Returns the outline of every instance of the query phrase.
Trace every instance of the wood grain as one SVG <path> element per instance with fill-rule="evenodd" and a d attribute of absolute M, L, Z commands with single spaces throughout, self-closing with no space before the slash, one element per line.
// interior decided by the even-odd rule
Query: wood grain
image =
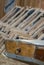
<path fill-rule="evenodd" d="M 16 0 L 16 2 L 15 2 L 17 6 L 23 6 L 27 7 L 28 6 L 29 7 L 40 8 L 44 9 L 44 0 L 18 0 L 20 1 Z"/>
<path fill-rule="evenodd" d="M 5 0 L 0 0 L 0 18 L 1 18 L 5 15 L 4 10 Z"/>
<path fill-rule="evenodd" d="M 7 41 L 5 42 L 6 44 L 6 49 L 9 53 L 13 53 L 19 55 L 27 57 L 33 57 L 34 56 L 35 46 L 26 44 L 21 42 L 17 42 Z M 17 49 L 21 49 L 21 52 L 16 53 Z"/>

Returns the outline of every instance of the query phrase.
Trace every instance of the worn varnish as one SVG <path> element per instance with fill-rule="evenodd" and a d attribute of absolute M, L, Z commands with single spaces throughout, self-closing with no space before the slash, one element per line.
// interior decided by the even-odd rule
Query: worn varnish
<path fill-rule="evenodd" d="M 34 56 L 35 46 L 27 44 L 26 45 L 24 41 L 24 43 L 20 42 L 8 41 L 6 41 L 5 44 L 7 52 L 17 54 L 15 55 L 19 55 L 27 57 L 33 57 Z"/>
<path fill-rule="evenodd" d="M 38 48 L 37 50 L 36 48 L 35 54 L 35 58 L 39 60 L 44 61 L 44 48 Z"/>
<path fill-rule="evenodd" d="M 39 47 L 32 45 L 30 45 L 24 42 L 12 41 L 5 41 L 6 52 L 7 51 L 9 53 L 18 55 L 31 58 L 34 58 L 41 61 L 44 61 L 44 47 L 40 46 L 42 47 L 37 46 Z"/>

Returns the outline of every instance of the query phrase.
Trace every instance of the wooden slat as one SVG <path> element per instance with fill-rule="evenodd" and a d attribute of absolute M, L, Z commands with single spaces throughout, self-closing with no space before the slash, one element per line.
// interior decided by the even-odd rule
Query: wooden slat
<path fill-rule="evenodd" d="M 44 27 L 42 27 L 32 35 L 32 37 L 38 39 L 43 33 L 44 35 Z"/>
<path fill-rule="evenodd" d="M 14 9 L 15 11 L 15 7 L 10 11 L 2 18 L 0 19 L 3 21 L 5 21 L 12 13 Z"/>
<path fill-rule="evenodd" d="M 26 26 L 25 26 L 24 30 L 28 29 L 27 30 L 26 32 L 29 32 L 34 25 L 33 23 L 40 17 L 41 17 L 42 13 L 40 14 L 33 20 Z M 36 21 L 36 23 L 37 23 L 37 22 Z"/>
<path fill-rule="evenodd" d="M 32 36 L 35 32 L 36 31 L 43 26 L 44 26 L 44 22 L 42 23 L 40 24 L 42 25 L 40 25 L 35 29 L 31 32 Z"/>
<path fill-rule="evenodd" d="M 23 8 L 21 8 L 17 13 L 12 16 L 14 17 L 12 17 L 7 21 L 6 21 L 9 25 L 9 21 L 10 22 L 18 16 L 21 14 L 19 13 L 23 13 L 21 12 L 25 9 Z"/>
<path fill-rule="evenodd" d="M 44 34 L 43 34 L 37 39 L 43 39 L 44 41 L 43 37 L 44 39 Z"/>
<path fill-rule="evenodd" d="M 24 20 L 28 13 L 32 10 L 34 9 L 32 8 L 33 9 L 29 9 L 27 13 L 24 13 L 26 14 L 22 16 L 19 20 L 15 22 L 12 26 L 15 27 L 19 24 L 21 24 L 19 23 L 23 21 L 21 20 Z"/>
<path fill-rule="evenodd" d="M 44 18 L 41 18 L 32 28 L 29 33 L 29 35 L 33 35 L 31 34 L 40 24 L 44 23 Z"/>
<path fill-rule="evenodd" d="M 23 29 L 21 28 L 25 29 L 23 28 L 30 23 L 36 16 L 38 14 L 38 10 L 37 10 L 34 12 L 29 16 L 28 17 L 27 19 L 26 19 L 20 24 L 19 25 L 17 28 Z"/>

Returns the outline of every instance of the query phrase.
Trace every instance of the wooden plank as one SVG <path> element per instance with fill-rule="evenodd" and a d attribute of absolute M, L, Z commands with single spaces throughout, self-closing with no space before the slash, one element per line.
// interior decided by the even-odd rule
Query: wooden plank
<path fill-rule="evenodd" d="M 0 18 L 1 18 L 5 15 L 4 10 L 5 0 L 0 0 Z"/>
<path fill-rule="evenodd" d="M 41 0 L 41 7 L 44 11 L 44 0 Z"/>
<path fill-rule="evenodd" d="M 19 42 L 6 41 L 5 44 L 6 42 L 6 50 L 11 53 L 14 53 L 18 55 L 30 57 L 33 57 L 34 53 L 34 51 L 35 47 L 32 45 L 25 44 L 21 42 L 17 43 Z M 17 47 L 19 49 L 20 47 L 21 51 L 22 52 L 17 52 Z M 13 44 L 13 45 L 12 46 L 12 44 Z M 12 50 L 13 50 L 13 51 L 12 52 Z"/>
<path fill-rule="evenodd" d="M 16 0 L 15 5 L 20 6 L 24 6 L 24 0 L 18 0 L 20 1 Z"/>
<path fill-rule="evenodd" d="M 39 6 L 40 2 L 40 0 L 31 0 L 32 4 L 31 6 L 36 8 L 40 8 L 40 4 Z"/>
<path fill-rule="evenodd" d="M 29 7 L 40 8 L 44 9 L 44 6 L 43 8 L 44 4 L 44 0 L 18 0 L 20 1 L 16 0 L 15 5 L 22 6 L 29 8 Z"/>
<path fill-rule="evenodd" d="M 41 60 L 39 61 L 43 61 L 44 63 L 44 47 L 39 47 L 37 48 L 36 49 L 35 54 L 35 58 Z M 42 57 L 42 58 L 41 59 L 41 57 Z"/>
<path fill-rule="evenodd" d="M 31 8 L 31 0 L 25 0 L 24 2 L 24 6 L 29 8 L 30 6 Z"/>
<path fill-rule="evenodd" d="M 28 44 L 22 41 L 22 42 L 21 41 L 15 41 L 15 40 L 14 41 L 11 40 L 11 41 L 10 40 L 7 40 L 5 41 L 5 47 L 6 47 L 6 50 L 8 53 L 11 53 L 11 54 L 16 54 L 16 55 L 24 56 L 24 57 L 31 57 L 31 58 L 35 58 L 39 60 L 44 61 L 44 47 L 40 46 L 37 47 L 33 45 Z M 39 54 L 39 51 L 41 54 Z M 41 53 L 41 52 L 43 52 Z M 43 53 L 43 54 L 42 53 Z M 39 56 L 40 55 L 40 56 Z M 43 57 L 42 56 L 43 56 Z M 41 58 L 42 57 L 42 58 Z"/>

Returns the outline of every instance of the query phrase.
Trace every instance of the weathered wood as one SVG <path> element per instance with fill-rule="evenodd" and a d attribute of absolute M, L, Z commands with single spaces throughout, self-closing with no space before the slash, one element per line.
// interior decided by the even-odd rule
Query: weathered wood
<path fill-rule="evenodd" d="M 0 46 L 2 48 L 1 53 L 2 51 L 5 52 L 5 50 L 2 49 L 5 47 L 3 45 L 4 44 L 4 40 L 5 38 L 9 38 L 9 39 L 26 39 L 29 40 L 29 39 L 34 39 L 33 35 L 35 36 L 36 34 L 34 35 L 35 32 L 39 31 L 40 28 L 41 28 L 42 26 L 44 26 L 44 16 L 43 16 L 44 13 L 43 10 L 37 9 L 36 8 L 29 8 L 29 9 L 25 8 L 25 7 L 22 8 L 22 7 L 16 7 L 14 8 L 10 11 L 10 15 L 8 15 L 9 13 L 8 13 L 1 19 L 2 20 L 2 23 L 0 23 L 0 33 L 1 35 L 0 35 L 2 38 L 0 39 Z M 32 14 L 27 17 L 27 18 L 25 18 L 28 15 L 29 11 L 35 10 Z M 20 10 L 17 13 L 13 14 L 16 11 L 16 8 L 20 8 Z M 38 32 L 39 37 L 37 39 L 39 39 L 40 36 L 41 36 L 42 33 L 39 35 L 39 32 Z M 20 13 L 19 15 L 16 17 L 17 14 Z M 15 25 L 17 25 L 18 24 L 18 26 L 16 28 Z M 38 20 L 40 18 L 40 20 Z M 37 20 L 37 22 L 35 22 Z M 34 22 L 35 22 L 35 25 Z M 26 28 L 26 31 L 25 31 Z M 23 11 L 21 12 L 21 11 Z M 21 22 L 21 21 L 23 21 Z M 29 29 L 27 30 L 27 29 Z M 10 23 L 9 23 L 10 22 Z M 41 31 L 41 30 L 40 30 Z"/>
<path fill-rule="evenodd" d="M 32 15 L 28 16 L 29 17 L 24 20 L 25 17 L 28 15 L 29 11 L 33 10 L 34 8 L 30 8 L 30 9 L 28 9 L 28 12 L 27 9 L 24 8 L 16 7 L 16 8 L 20 8 L 21 10 L 16 13 L 15 15 L 13 15 L 14 11 L 16 11 L 16 9 L 14 10 L 14 8 L 13 8 L 12 12 L 10 11 L 10 15 L 8 17 L 6 17 L 8 14 L 4 17 L 1 20 L 3 21 L 4 20 L 3 25 L 5 25 L 6 27 L 3 27 L 4 29 L 1 30 L 2 31 L 3 30 L 4 32 L 7 31 L 6 34 L 8 35 L 7 32 L 9 32 L 9 31 L 14 31 L 13 32 L 9 34 L 10 38 L 12 36 L 13 37 L 16 34 L 17 35 L 20 36 L 20 35 L 22 36 L 22 35 L 24 35 L 23 37 L 29 37 L 30 36 L 30 33 L 32 34 L 36 30 L 37 25 L 39 25 L 39 23 L 41 24 L 40 26 L 42 25 L 42 23 L 40 23 L 43 19 L 41 20 L 41 16 L 43 16 L 43 12 L 40 10 L 39 9 L 35 9 L 35 12 L 34 13 L 32 13 Z M 19 15 L 18 17 L 15 17 L 18 13 L 23 10 L 22 14 Z M 36 24 L 33 24 L 40 17 L 40 22 L 38 21 L 36 22 Z M 37 13 L 41 12 L 40 14 Z M 17 27 L 14 26 L 18 25 Z M 29 33 L 29 36 L 28 35 L 27 33 Z M 28 31 L 25 31 L 25 29 Z M 26 10 L 27 12 L 25 13 Z M 34 31 L 31 30 L 33 29 Z M 7 31 L 7 29 L 9 30 Z M 12 33 L 14 33 L 13 35 Z M 33 17 L 33 16 L 35 16 Z M 7 21 L 5 22 L 5 21 Z M 21 22 L 21 21 L 23 21 Z M 27 21 L 29 21 L 27 22 Z M 11 22 L 9 23 L 9 22 Z M 44 22 L 43 23 L 44 24 Z M 21 29 L 23 29 L 21 30 Z M 26 33 L 26 32 L 28 32 Z M 14 11 L 13 11 L 14 10 Z M 12 13 L 12 14 L 11 14 Z M 24 13 L 25 13 L 25 14 Z M 21 17 L 20 17 L 21 16 Z M 6 17 L 6 18 L 5 18 Z M 9 18 L 8 17 L 9 17 Z M 20 18 L 19 18 L 20 17 Z M 5 18 L 5 19 L 4 19 Z M 38 24 L 37 23 L 38 23 Z M 7 26 L 6 25 L 7 25 Z M 28 30 L 27 29 L 28 29 Z M 30 32 L 29 32 L 30 31 Z M 32 32 L 31 31 L 32 31 Z"/>
<path fill-rule="evenodd" d="M 12 17 L 7 21 L 5 21 L 9 24 L 15 19 L 20 15 L 20 12 L 21 14 L 24 10 L 24 8 L 21 8 L 17 13 L 12 16 L 14 17 Z M 15 22 L 17 20 L 13 21 Z"/>
<path fill-rule="evenodd" d="M 0 0 L 0 18 L 1 18 L 5 15 L 4 10 L 5 0 Z"/>
<path fill-rule="evenodd" d="M 35 30 L 42 22 L 44 25 L 44 18 L 41 18 L 32 28 L 29 33 L 29 35 L 30 35 L 34 34 L 31 32 L 35 31 Z"/>
<path fill-rule="evenodd" d="M 8 52 L 12 53 L 23 56 L 32 57 L 33 57 L 34 53 L 34 51 L 35 47 L 32 45 L 25 44 L 21 42 L 17 43 L 19 42 L 6 41 L 5 44 L 6 42 L 6 48 Z M 20 47 L 21 50 L 22 51 L 17 53 L 17 47 L 19 49 Z"/>
<path fill-rule="evenodd" d="M 16 27 L 17 27 L 18 23 L 19 25 L 24 19 L 25 21 L 25 17 L 28 15 L 29 11 L 34 10 L 32 9 L 28 9 L 30 10 L 26 13 L 17 21 L 11 26 Z"/>
<path fill-rule="evenodd" d="M 36 39 L 37 39 L 41 36 L 40 35 L 44 34 L 44 26 L 42 27 L 38 30 L 31 36 Z"/>
<path fill-rule="evenodd" d="M 44 61 L 44 47 L 42 48 L 43 47 L 38 47 L 38 49 L 36 49 L 35 54 L 35 58 L 38 59 L 42 61 Z M 42 57 L 42 58 L 41 59 L 41 57 Z"/>
<path fill-rule="evenodd" d="M 16 0 L 15 5 L 20 6 L 24 6 L 24 4 L 25 0 L 18 0 L 20 1 Z"/>
<path fill-rule="evenodd" d="M 17 12 L 15 15 L 12 16 L 10 16 L 10 18 L 8 18 L 6 17 L 6 22 L 4 21 L 3 24 L 5 24 L 5 25 L 9 25 L 10 28 L 14 30 L 17 31 L 18 34 L 18 31 L 17 30 L 19 30 L 19 32 L 21 32 L 21 28 L 23 30 L 23 34 L 26 33 L 25 29 L 28 29 L 27 32 L 29 32 L 30 30 L 33 29 L 33 28 L 35 26 L 33 23 L 34 23 L 34 21 L 36 21 L 38 18 L 41 17 L 43 14 L 42 12 L 38 15 L 39 12 L 40 11 L 35 9 L 36 11 L 32 15 L 25 19 L 24 19 L 27 15 L 29 13 L 29 11 L 33 10 L 33 8 L 30 9 L 24 14 L 24 12 L 27 10 L 25 8 L 21 8 L 21 11 L 22 9 L 25 9 L 25 11 L 23 11 L 23 13 L 24 15 L 22 16 L 22 14 L 20 15 L 21 17 L 19 18 L 19 16 L 18 17 L 19 19 L 17 19 L 17 17 L 15 17 L 17 15 L 17 13 L 19 13 L 20 11 Z M 11 12 L 11 13 L 14 13 L 14 12 Z M 3 19 L 1 19 L 3 21 Z M 27 23 L 26 21 L 28 21 Z M 38 23 L 39 21 L 37 21 Z M 30 28 L 30 26 L 32 27 Z M 34 14 L 34 17 L 33 17 Z M 8 20 L 8 19 L 10 19 Z M 29 20 L 31 20 L 29 21 Z M 9 23 L 9 22 L 11 22 Z M 14 23 L 12 24 L 12 23 Z M 19 25 L 17 26 L 17 25 Z M 15 11 L 15 10 L 14 11 Z M 4 17 L 5 18 L 5 17 Z M 41 20 L 40 20 L 41 21 Z M 5 22 L 5 23 L 4 22 Z M 26 23 L 25 23 L 26 22 Z M 43 22 L 44 23 L 44 22 Z M 11 25 L 10 24 L 11 24 Z M 6 26 L 7 27 L 7 26 Z M 9 28 L 8 28 L 9 29 Z M 23 29 L 22 28 L 23 28 Z M 29 28 L 30 28 L 30 29 Z M 35 29 L 34 29 L 35 30 Z M 25 32 L 24 32 L 25 31 Z M 15 34 L 16 34 L 16 33 Z"/>
<path fill-rule="evenodd" d="M 35 17 L 27 26 L 26 25 L 24 29 L 26 30 L 27 29 L 28 34 L 29 32 L 33 27 L 35 25 L 34 22 L 37 23 L 39 21 L 35 22 L 38 18 L 42 16 L 42 13 L 40 14 L 36 17 L 35 15 Z"/>
<path fill-rule="evenodd" d="M 35 58 L 39 60 L 44 61 L 44 47 L 40 46 L 37 46 L 37 47 L 34 45 L 27 44 L 26 42 L 20 41 L 14 41 L 16 40 L 12 41 L 14 40 L 9 41 L 11 40 L 6 40 L 5 43 L 6 51 L 9 53 L 18 55 L 26 57 Z M 41 52 L 42 52 L 42 53 L 41 54 Z M 41 57 L 42 57 L 42 58 L 41 59 Z"/>
<path fill-rule="evenodd" d="M 7 19 L 8 17 L 9 19 L 9 17 L 12 13 L 14 9 L 15 11 L 15 7 L 10 11 L 5 15 L 5 16 L 0 19 L 4 21 Z"/>
<path fill-rule="evenodd" d="M 41 0 L 41 7 L 44 11 L 44 0 Z"/>
<path fill-rule="evenodd" d="M 27 17 L 29 18 L 27 18 L 20 24 L 19 25 L 17 28 L 24 29 L 25 27 L 26 26 L 37 16 L 38 12 L 38 10 L 37 10 L 34 12 L 29 16 Z"/>
<path fill-rule="evenodd" d="M 43 8 L 44 4 L 44 0 L 18 0 L 20 1 L 16 0 L 15 5 L 27 7 L 27 8 L 32 7 L 37 8 L 44 9 L 44 6 Z"/>
<path fill-rule="evenodd" d="M 40 25 L 35 29 L 31 32 L 32 35 L 40 28 L 43 26 L 44 26 L 44 22 L 42 23 L 40 24 L 42 25 Z"/>

